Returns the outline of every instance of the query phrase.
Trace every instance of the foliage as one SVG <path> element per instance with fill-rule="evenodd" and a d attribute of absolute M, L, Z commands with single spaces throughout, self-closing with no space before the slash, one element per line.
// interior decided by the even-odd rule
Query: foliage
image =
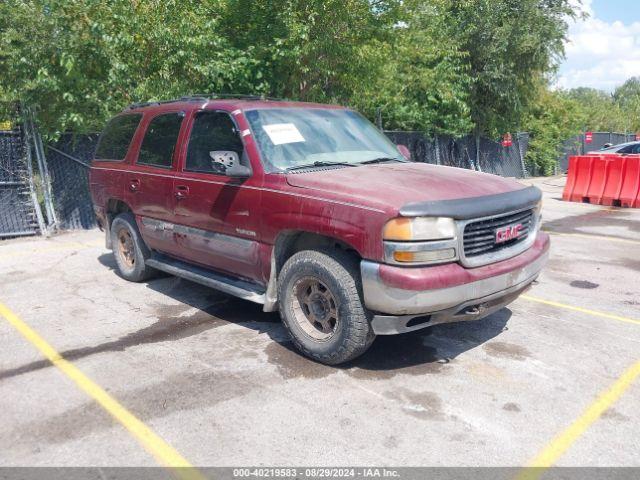
<path fill-rule="evenodd" d="M 360 110 L 373 120 L 379 111 L 386 128 L 463 135 L 472 131 L 496 137 L 507 131 L 527 130 L 532 134 L 527 162 L 544 172 L 551 172 L 562 141 L 583 129 L 613 131 L 640 131 L 640 77 L 630 79 L 612 94 L 584 88 L 567 91 L 551 91 L 547 85 L 562 55 L 568 19 L 574 16 L 569 0 L 110 0 L 3 0 L 0 9 L 0 102 L 21 100 L 37 108 L 41 130 L 51 137 L 69 130 L 79 132 L 101 129 L 106 119 L 132 102 L 173 98 L 192 93 L 252 93 L 310 101 L 342 103 Z"/>
<path fill-rule="evenodd" d="M 567 140 L 581 132 L 582 128 L 581 120 L 582 116 L 580 103 L 561 92 L 553 92 L 548 90 L 544 84 L 539 84 L 535 97 L 535 101 L 531 104 L 523 119 L 523 126 L 525 131 L 529 132 L 530 138 L 529 145 L 526 156 L 526 162 L 529 169 L 537 174 L 550 175 L 554 173 L 554 169 L 562 147 Z"/>
<path fill-rule="evenodd" d="M 625 131 L 625 121 L 619 104 L 615 102 L 612 96 L 606 92 L 591 88 L 581 87 L 567 91 L 565 95 L 566 97 L 580 103 L 579 120 L 582 124 L 582 128 L 586 131 L 610 131 L 621 132 Z"/>
<path fill-rule="evenodd" d="M 462 48 L 467 54 L 471 79 L 470 100 L 471 117 L 477 133 L 495 134 L 511 130 L 518 124 L 530 101 L 534 99 L 539 81 L 554 69 L 557 61 L 564 54 L 563 45 L 567 29 L 567 20 L 575 15 L 569 0 L 451 0 L 449 10 L 453 21 L 448 22 L 451 35 L 458 36 Z"/>
<path fill-rule="evenodd" d="M 531 139 L 526 160 L 539 171 L 548 174 L 552 173 L 554 166 L 564 142 L 577 134 L 587 131 L 596 131 L 628 133 L 640 131 L 640 78 L 631 78 L 611 94 L 596 89 L 581 87 L 566 91 L 551 92 L 541 84 L 534 96 L 535 100 L 527 111 L 522 124 L 523 129 L 530 133 Z"/>
<path fill-rule="evenodd" d="M 386 128 L 410 130 L 426 130 L 430 133 L 441 133 L 457 135 L 466 134 L 472 127 L 468 103 L 468 93 L 471 83 L 466 63 L 466 54 L 459 49 L 456 39 L 448 34 L 443 2 L 405 1 L 398 11 L 398 20 L 386 41 L 368 45 L 363 50 L 363 56 L 376 67 L 372 82 L 358 82 L 352 102 L 372 118 L 378 108 Z"/>
<path fill-rule="evenodd" d="M 107 117 L 133 101 L 148 100 L 177 96 L 194 91 L 218 91 L 232 87 L 249 89 L 255 82 L 259 70 L 254 68 L 254 60 L 241 51 L 229 47 L 227 40 L 215 34 L 219 21 L 221 6 L 216 0 L 149 0 L 143 1 L 115 0 L 108 2 L 93 0 L 5 0 L 0 5 L 0 89 L 4 100 L 22 100 L 38 109 L 40 122 L 45 132 L 53 135 L 68 130 L 80 131 L 99 129 Z"/>
<path fill-rule="evenodd" d="M 495 130 L 514 123 L 531 91 L 530 80 L 550 70 L 553 56 L 559 54 L 565 25 L 559 16 L 568 12 L 565 0 L 404 0 L 110 0 L 6 0 L 0 4 L 0 95 L 7 100 L 20 99 L 39 107 L 39 122 L 50 135 L 67 130 L 81 131 L 99 128 L 106 118 L 130 102 L 174 97 L 195 92 L 259 93 L 296 99 L 350 104 L 372 117 L 380 107 L 387 127 L 462 134 L 473 128 Z"/>
<path fill-rule="evenodd" d="M 332 101 L 348 102 L 351 97 L 356 78 L 365 77 L 372 70 L 366 59 L 362 57 L 362 46 L 384 36 L 391 23 L 393 17 L 388 14 L 395 6 L 395 1 L 379 1 L 374 3 L 375 9 L 368 0 L 235 0 L 228 3 L 222 17 L 220 34 L 229 40 L 232 46 L 241 51 L 249 51 L 260 66 L 262 82 L 256 86 L 258 91 L 274 96 L 309 101 Z"/>
<path fill-rule="evenodd" d="M 624 119 L 625 131 L 640 132 L 640 77 L 632 77 L 614 91 L 613 96 L 613 100 L 620 107 Z"/>

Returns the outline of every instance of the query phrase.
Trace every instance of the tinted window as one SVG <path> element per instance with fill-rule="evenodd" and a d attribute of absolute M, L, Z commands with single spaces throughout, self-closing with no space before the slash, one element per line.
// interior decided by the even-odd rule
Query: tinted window
<path fill-rule="evenodd" d="M 125 157 L 134 134 L 141 119 L 141 114 L 133 114 L 131 115 L 121 115 L 114 118 L 107 124 L 100 138 L 94 158 L 96 160 L 123 160 Z"/>
<path fill-rule="evenodd" d="M 181 125 L 184 115 L 181 113 L 162 114 L 153 118 L 148 127 L 138 157 L 137 163 L 166 168 L 171 168 L 173 156 Z"/>
<path fill-rule="evenodd" d="M 627 146 L 618 150 L 617 153 L 622 154 L 628 154 L 633 153 L 634 146 L 632 145 L 628 145 L 630 146 Z"/>
<path fill-rule="evenodd" d="M 211 151 L 234 151 L 242 158 L 243 145 L 233 122 L 228 114 L 217 112 L 201 112 L 196 115 L 192 129 L 187 151 L 186 170 L 209 173 L 224 174 L 224 169 L 218 164 L 213 162 L 210 156 Z"/>

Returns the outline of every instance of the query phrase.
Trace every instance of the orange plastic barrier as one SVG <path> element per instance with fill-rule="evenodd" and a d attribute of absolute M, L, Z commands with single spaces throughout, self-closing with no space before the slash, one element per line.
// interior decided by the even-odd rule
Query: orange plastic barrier
<path fill-rule="evenodd" d="M 640 207 L 639 195 L 640 193 L 640 156 L 627 156 L 625 159 L 625 173 L 620 195 L 619 199 L 621 207 Z"/>
<path fill-rule="evenodd" d="M 567 181 L 563 193 L 563 200 L 613 206 L 632 207 L 640 208 L 640 155 L 633 155 L 625 156 L 612 154 L 604 155 L 590 154 L 592 155 L 570 157 Z"/>
<path fill-rule="evenodd" d="M 594 157 L 590 156 L 577 156 L 570 157 L 567 183 L 563 192 L 563 200 L 578 202 L 582 202 L 585 197 L 591 181 L 591 173 Z"/>
<path fill-rule="evenodd" d="M 565 201 L 570 201 L 570 198 L 575 186 L 578 158 L 580 157 L 574 156 L 570 156 L 569 158 L 567 176 L 565 186 L 563 190 L 562 199 Z"/>
<path fill-rule="evenodd" d="M 610 206 L 619 204 L 620 195 L 624 179 L 625 169 L 627 163 L 625 157 L 611 157 L 607 163 L 608 167 L 607 181 L 602 196 L 600 204 Z"/>
<path fill-rule="evenodd" d="M 591 166 L 590 177 L 586 191 L 583 196 L 582 201 L 586 203 L 600 204 L 606 187 L 609 170 L 609 166 L 612 160 L 600 157 L 596 157 L 592 159 Z"/>

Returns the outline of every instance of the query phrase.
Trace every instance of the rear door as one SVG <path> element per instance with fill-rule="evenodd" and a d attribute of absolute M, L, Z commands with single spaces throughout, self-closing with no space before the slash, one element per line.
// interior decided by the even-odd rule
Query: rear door
<path fill-rule="evenodd" d="M 254 177 L 240 179 L 227 177 L 221 168 L 211 160 L 211 152 L 231 151 L 237 154 L 242 164 L 250 166 L 237 126 L 229 114 L 222 111 L 200 111 L 192 113 L 187 144 L 183 151 L 182 168 L 176 175 L 173 185 L 174 218 L 177 225 L 175 229 L 176 241 L 180 247 L 180 255 L 185 259 L 215 269 L 258 281 L 261 276 L 259 260 L 259 236 L 258 231 L 260 190 L 255 187 Z"/>
<path fill-rule="evenodd" d="M 171 228 L 171 222 L 173 218 L 173 179 L 177 166 L 177 146 L 185 114 L 179 111 L 161 113 L 145 119 L 145 132 L 137 155 L 125 180 L 125 188 L 128 194 L 128 201 L 135 214 L 143 237 L 150 248 L 169 253 L 175 253 L 177 248 Z"/>
<path fill-rule="evenodd" d="M 92 162 L 89 178 L 93 203 L 102 208 L 106 208 L 106 202 L 110 199 L 123 199 L 125 180 L 129 167 L 129 161 L 134 149 L 130 147 L 143 115 L 135 112 L 134 114 L 122 114 L 111 119 L 101 134 Z"/>

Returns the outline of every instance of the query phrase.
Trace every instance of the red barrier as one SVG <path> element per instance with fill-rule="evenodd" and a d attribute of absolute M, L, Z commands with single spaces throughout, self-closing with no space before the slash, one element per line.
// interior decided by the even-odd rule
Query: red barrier
<path fill-rule="evenodd" d="M 594 157 L 588 156 L 575 156 L 570 158 L 567 183 L 563 192 L 563 200 L 578 202 L 582 202 L 586 196 L 591 180 L 591 172 Z"/>
<path fill-rule="evenodd" d="M 586 203 L 600 204 L 606 187 L 609 170 L 609 166 L 613 159 L 611 159 L 600 157 L 593 157 L 591 164 L 590 178 L 586 190 L 583 195 L 582 201 Z"/>
<path fill-rule="evenodd" d="M 623 207 L 640 207 L 639 195 L 640 193 L 640 156 L 625 156 L 625 172 L 620 194 L 619 197 L 620 205 Z"/>
<path fill-rule="evenodd" d="M 565 186 L 563 191 L 562 198 L 565 201 L 569 201 L 575 187 L 576 174 L 577 170 L 578 156 L 570 156 L 569 158 L 567 176 Z"/>
<path fill-rule="evenodd" d="M 625 156 L 613 154 L 597 155 L 592 153 L 591 155 L 570 157 L 567 181 L 563 193 L 563 200 L 613 206 L 632 207 L 640 208 L 640 155 L 633 155 Z"/>
<path fill-rule="evenodd" d="M 609 158 L 607 164 L 608 172 L 607 179 L 600 203 L 600 204 L 610 206 L 618 204 L 625 174 L 626 164 L 626 158 L 621 156 Z"/>

